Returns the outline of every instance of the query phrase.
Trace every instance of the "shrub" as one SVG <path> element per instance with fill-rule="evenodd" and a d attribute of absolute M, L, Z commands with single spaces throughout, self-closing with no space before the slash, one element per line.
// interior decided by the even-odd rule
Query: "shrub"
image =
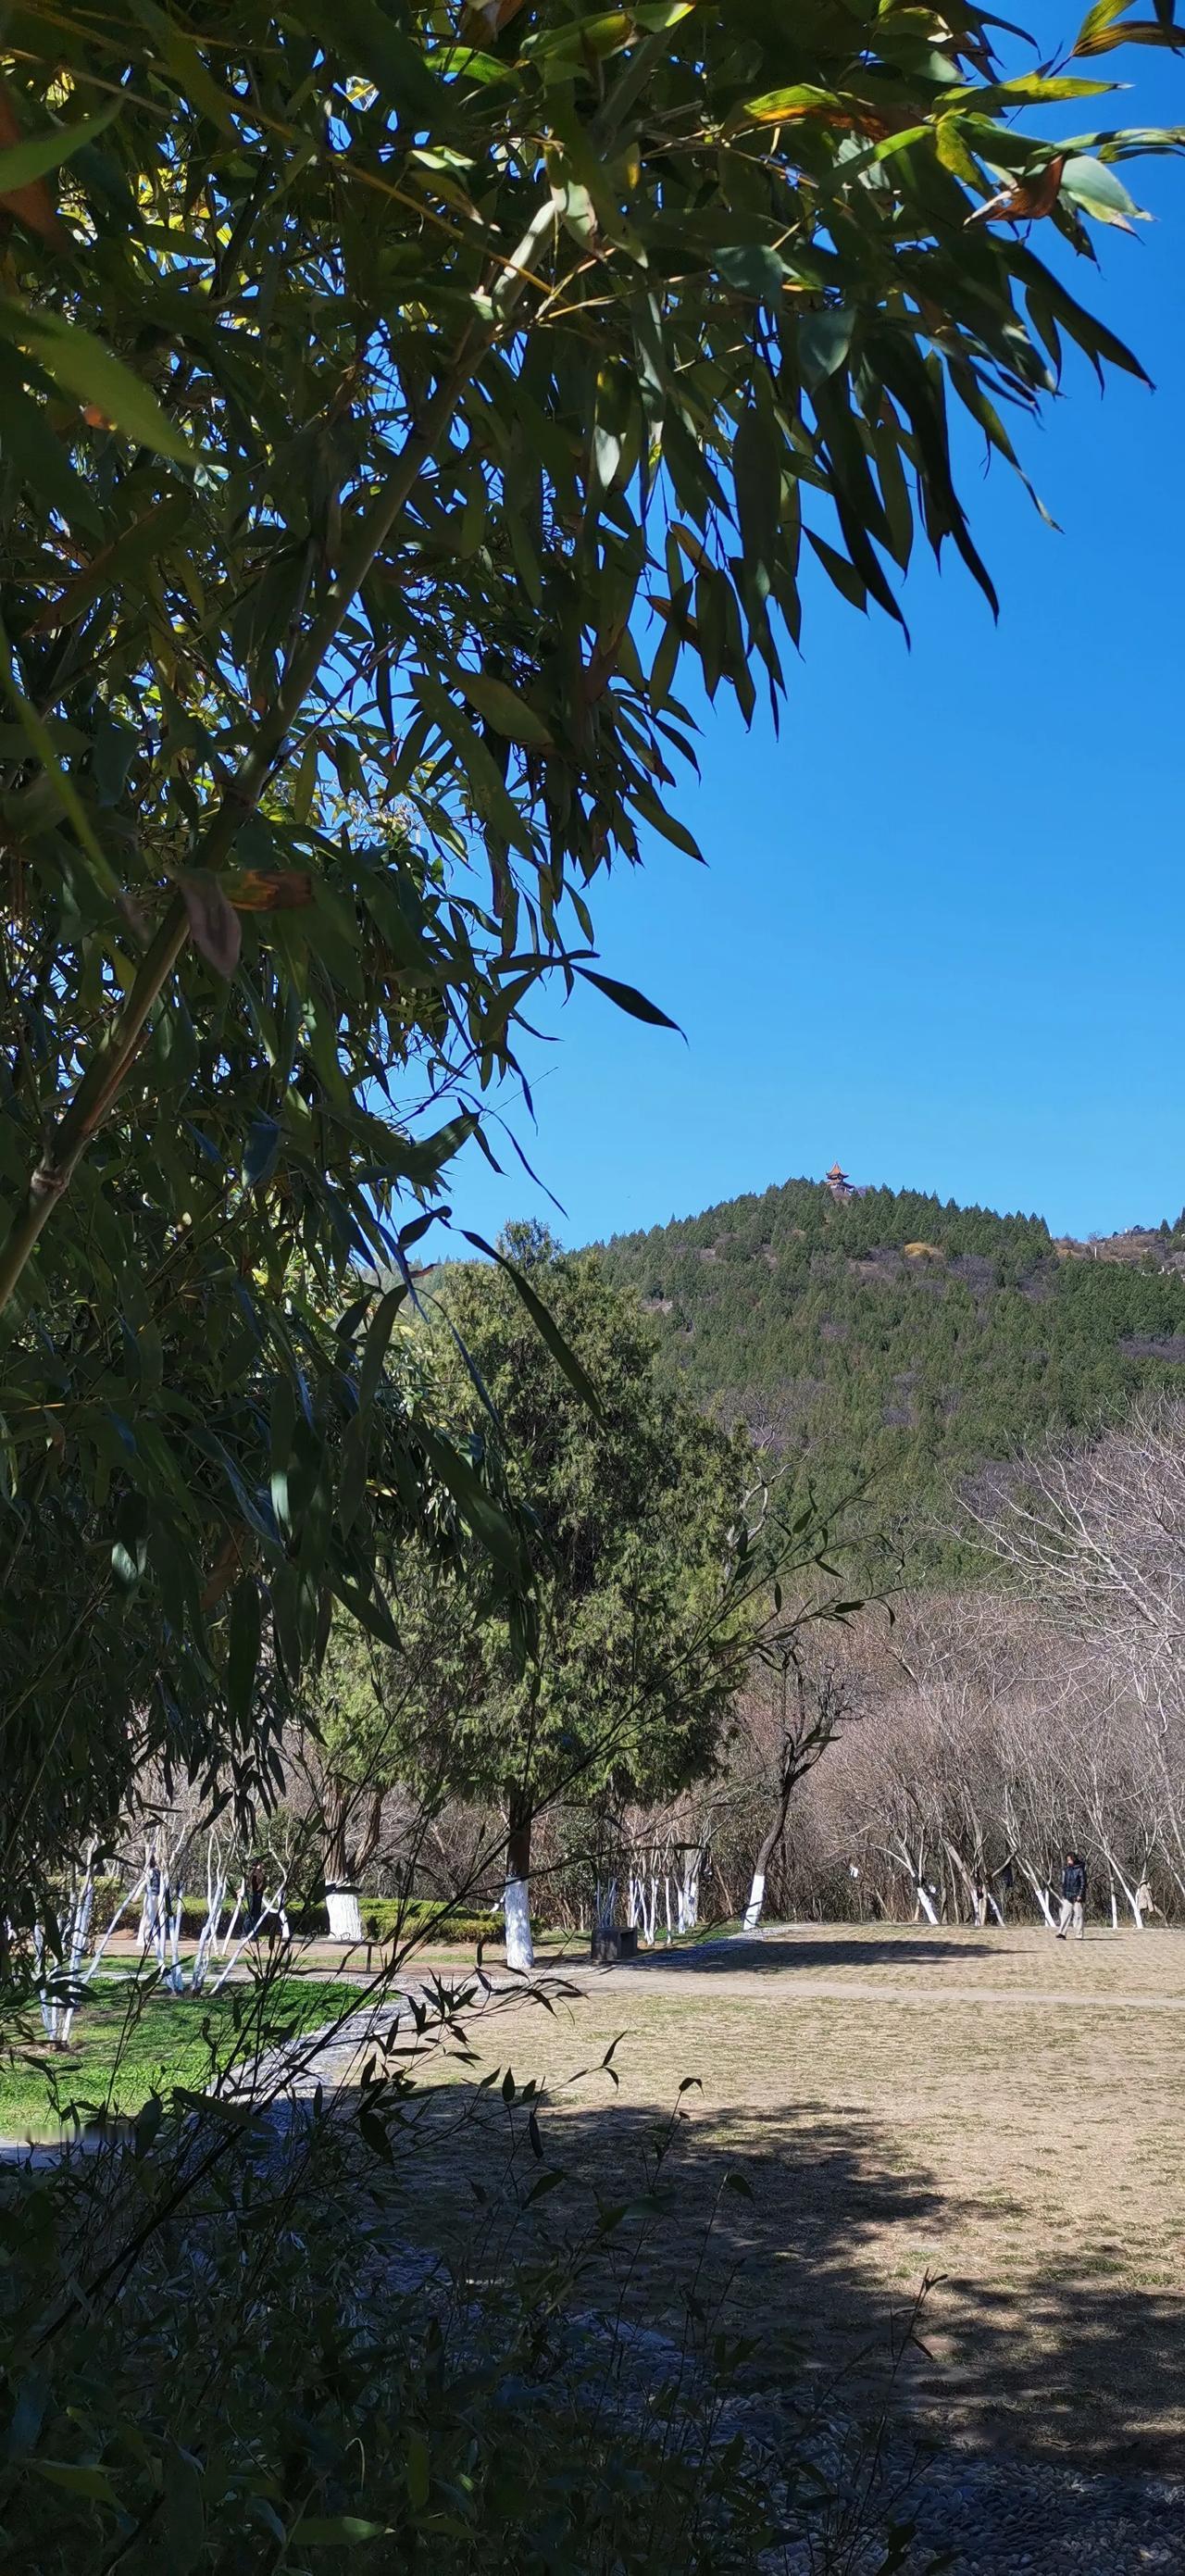
<path fill-rule="evenodd" d="M 450 1911 L 446 1898 L 393 1898 L 360 1896 L 363 1937 L 379 1943 L 397 1934 L 407 1940 L 431 1926 L 435 1942 L 468 1946 L 502 1939 L 504 1929 L 501 1913 L 465 1902 Z M 141 1900 L 125 1905 L 128 1881 L 113 1874 L 96 1878 L 91 1919 L 91 1934 L 97 1938 L 108 1929 L 122 1906 L 120 1930 L 134 1934 L 140 1922 Z M 294 1936 L 305 1940 L 328 1937 L 328 1915 L 324 1900 L 298 1896 L 287 1903 L 288 1919 Z M 207 1920 L 208 1902 L 203 1895 L 182 1893 L 182 1937 L 196 1940 Z M 223 1909 L 223 1928 L 227 1927 L 237 1891 L 237 1880 Z M 245 1909 L 240 1914 L 236 1935 L 245 1928 Z M 539 1931 L 539 1918 L 532 1916 L 533 1929 Z"/>
<path fill-rule="evenodd" d="M 446 1900 L 418 1899 L 397 1900 L 362 1896 L 359 1903 L 366 1937 L 382 1941 L 397 1933 L 409 1938 L 431 1926 L 436 1927 L 433 1937 L 442 1941 L 471 1944 L 479 1940 L 500 1939 L 504 1933 L 501 1914 L 461 1904 L 455 1911 L 445 1912 Z"/>

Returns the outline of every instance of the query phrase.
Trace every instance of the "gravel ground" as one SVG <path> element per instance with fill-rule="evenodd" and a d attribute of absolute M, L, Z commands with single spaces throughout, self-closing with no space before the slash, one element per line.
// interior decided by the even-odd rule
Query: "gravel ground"
<path fill-rule="evenodd" d="M 1097 2474 L 995 2454 L 975 2455 L 953 2450 L 936 2456 L 920 2480 L 912 2504 L 920 2542 L 928 2548 L 949 2553 L 961 2576 L 1010 2576 L 1025 2568 L 1043 2576 L 1064 2568 L 1080 2576 L 1139 2576 L 1156 2567 L 1180 2571 L 1185 2565 L 1185 2483 L 1160 2478 Z"/>
<path fill-rule="evenodd" d="M 836 2423 L 811 2439 L 813 2454 L 847 2496 L 852 2519 L 858 2519 L 860 2497 L 867 2498 L 869 2545 L 843 2556 L 846 2576 L 873 2576 L 883 2563 L 885 2524 L 913 2524 L 914 2535 L 902 2576 L 923 2576 L 930 2567 L 950 2568 L 958 2576 L 1063 2576 L 1144 2576 L 1158 2567 L 1185 2576 L 1185 2479 L 1089 2469 L 1002 2450 L 975 2449 L 955 2443 L 938 2450 L 922 2449 L 897 2434 L 882 2443 L 875 2458 L 854 2426 Z M 298 2098 L 319 2081 L 328 2093 L 356 2064 L 358 2050 L 393 2018 L 389 2007 L 358 2015 L 318 2054 L 303 2040 L 294 2091 L 272 2114 L 281 2131 L 295 2114 Z M 801 2427 L 768 2395 L 738 2398 L 726 2410 L 725 2431 L 741 2431 L 776 2460 L 802 2441 Z M 659 2332 L 610 2326 L 592 2311 L 575 2323 L 587 2336 L 629 2335 L 632 2377 L 640 2364 L 656 2376 L 681 2365 L 675 2345 Z M 421 2278 L 447 2284 L 445 2267 L 416 2248 L 392 2245 L 389 2276 L 392 2286 L 405 2291 Z M 817 2533 L 790 2553 L 794 2576 L 822 2576 L 828 2564 L 823 2533 Z"/>
<path fill-rule="evenodd" d="M 819 2576 L 841 2564 L 847 2576 L 874 2576 L 883 2565 L 887 2525 L 912 2525 L 914 2536 L 900 2565 L 903 2576 L 950 2568 L 956 2576 L 1110 2576 L 1145 2576 L 1156 2568 L 1185 2576 L 1185 2478 L 1097 2470 L 1002 2449 L 973 2448 L 954 2441 L 939 2450 L 918 2448 L 902 2433 L 893 2433 L 874 2451 L 852 2424 L 834 2421 L 809 2436 L 808 2449 L 839 2495 L 829 2544 L 825 2526 L 770 2562 L 795 2576 Z M 359 2052 L 399 2017 L 389 2005 L 357 2013 L 322 2047 L 311 2033 L 259 2067 L 255 2090 L 280 2089 L 267 2123 L 277 2148 L 300 2115 L 300 2101 L 321 2084 L 327 2095 L 357 2068 Z M 739 2396 L 726 2407 L 722 2429 L 757 2444 L 772 2463 L 803 2451 L 802 2425 L 768 2390 L 759 2397 Z M 683 2366 L 674 2343 L 657 2331 L 616 2327 L 592 2310 L 572 2323 L 589 2347 L 625 2333 L 629 2339 L 621 2385 L 637 2390 L 640 2372 L 653 2380 Z M 393 2241 L 384 2267 L 387 2288 L 401 2294 L 423 2284 L 448 2297 L 450 2277 L 438 2256 Z M 853 2532 L 862 2522 L 868 2538 L 858 2543 Z M 31 2161 L 49 2161 L 43 2149 Z"/>

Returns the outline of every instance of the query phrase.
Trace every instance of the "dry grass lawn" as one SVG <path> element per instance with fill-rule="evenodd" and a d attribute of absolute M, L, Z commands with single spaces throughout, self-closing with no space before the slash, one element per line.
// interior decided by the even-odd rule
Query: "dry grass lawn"
<path fill-rule="evenodd" d="M 933 2423 L 1079 2455 L 1166 2464 L 1185 2430 L 1183 2115 L 1185 2111 L 1185 1934 L 1092 1932 L 1080 1948 L 1026 1927 L 983 1933 L 917 1928 L 812 1928 L 653 1956 L 633 1968 L 570 1971 L 578 1990 L 547 2015 L 516 2000 L 470 2020 L 471 2064 L 455 2057 L 428 2072 L 435 2151 L 412 2159 L 415 2230 L 458 2257 L 473 2229 L 538 2176 L 524 2112 L 478 2084 L 495 2067 L 544 2084 L 539 2128 L 546 2155 L 570 2175 L 531 2215 L 557 2242 L 584 2224 L 587 2185 L 626 2200 L 685 2078 L 677 2141 L 664 2173 L 674 2206 L 666 2222 L 639 2222 L 624 2299 L 635 2316 L 676 2327 L 686 2289 L 758 2338 L 752 2376 L 845 2373 L 849 2389 L 883 2390 L 894 2335 L 927 2274 L 941 2276 L 926 2302 L 925 2355 L 906 2354 L 898 2393 Z M 572 2083 L 618 2036 L 616 2093 L 603 2073 Z M 720 2188 L 727 2172 L 742 2176 L 751 2197 Z"/>

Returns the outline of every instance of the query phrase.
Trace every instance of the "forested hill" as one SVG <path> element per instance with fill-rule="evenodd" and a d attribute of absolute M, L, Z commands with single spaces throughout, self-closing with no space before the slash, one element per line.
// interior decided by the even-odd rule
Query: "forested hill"
<path fill-rule="evenodd" d="M 787 1456 L 802 1455 L 827 1486 L 848 1474 L 872 1475 L 891 1515 L 943 1504 L 951 1484 L 1050 1430 L 1088 1428 L 1148 1384 L 1185 1384 L 1185 1238 L 1179 1229 L 1114 1238 L 1100 1246 L 1057 1245 L 1042 1219 L 957 1206 L 920 1193 L 874 1189 L 841 1203 L 820 1183 L 796 1179 L 645 1233 L 615 1236 L 603 1252 L 613 1277 L 635 1283 L 659 1325 L 667 1361 L 695 1391 Z"/>

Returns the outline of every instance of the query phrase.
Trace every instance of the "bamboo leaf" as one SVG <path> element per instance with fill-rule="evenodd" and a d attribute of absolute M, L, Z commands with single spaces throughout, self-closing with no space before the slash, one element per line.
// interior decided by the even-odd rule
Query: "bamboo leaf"
<path fill-rule="evenodd" d="M 287 2532 L 287 2545 L 314 2546 L 350 2546 L 384 2536 L 389 2527 L 381 2523 L 351 2515 L 301 2517 Z"/>
<path fill-rule="evenodd" d="M 120 112 L 123 101 L 115 100 L 98 113 L 73 125 L 56 128 L 0 150 L 0 203 L 11 204 L 14 193 L 23 190 L 31 182 L 58 168 L 82 148 L 90 144 L 111 125 Z"/>
<path fill-rule="evenodd" d="M 430 2491 L 430 2458 L 427 2443 L 417 2427 L 409 2427 L 405 2440 L 405 2477 L 409 2503 L 414 2513 L 421 2513 L 427 2505 Z"/>
<path fill-rule="evenodd" d="M 668 1028 L 680 1035 L 684 1034 L 679 1025 L 634 987 L 591 968 L 582 966 L 577 970 L 585 981 L 590 982 L 626 1014 L 650 1025 Z"/>
<path fill-rule="evenodd" d="M 196 947 L 219 976 L 228 979 L 233 975 L 239 959 L 242 933 L 237 915 L 222 886 L 209 871 L 189 871 L 179 879 L 179 889 L 189 920 L 190 932 Z"/>
<path fill-rule="evenodd" d="M 241 1732 L 245 1732 L 250 1722 L 261 1644 L 261 1626 L 259 1596 L 255 1577 L 249 1574 L 242 1577 L 233 1592 L 230 1611 L 227 1658 L 227 1694 L 228 1712 L 232 1725 Z"/>
<path fill-rule="evenodd" d="M 484 673 L 474 673 L 459 668 L 457 675 L 458 683 L 467 699 L 497 730 L 511 741 L 531 747 L 550 748 L 552 739 L 545 722 L 506 682 Z"/>
<path fill-rule="evenodd" d="M 121 894 L 118 881 L 101 847 L 77 790 L 57 756 L 49 731 L 36 711 L 10 665 L 11 646 L 0 623 L 0 688 L 13 708 L 26 739 L 51 783 L 105 892 L 117 902 Z"/>
<path fill-rule="evenodd" d="M 1085 32 L 1081 33 L 1073 49 L 1074 55 L 1095 57 L 1129 43 L 1145 46 L 1157 46 L 1175 51 L 1185 50 L 1185 29 L 1171 22 L 1131 20 L 1086 37 Z"/>
<path fill-rule="evenodd" d="M 546 1305 L 520 1267 L 476 1233 L 463 1230 L 465 1239 L 506 1273 L 550 1352 L 576 1393 L 597 1419 L 601 1418 L 600 1400 L 590 1378 L 563 1335 Z"/>
<path fill-rule="evenodd" d="M 749 125 L 780 125 L 812 118 L 836 117 L 843 115 L 843 104 L 836 92 L 811 84 L 794 84 L 755 95 L 732 112 L 729 130 L 738 131 Z"/>
<path fill-rule="evenodd" d="M 1061 175 L 1061 193 L 1103 223 L 1128 231 L 1132 230 L 1132 220 L 1150 221 L 1148 213 L 1139 207 L 1109 167 L 1090 155 L 1076 155 L 1066 159 Z"/>
<path fill-rule="evenodd" d="M 0 298 L 0 332 L 37 359 L 57 384 L 101 418 L 114 424 L 121 432 L 159 454 L 192 466 L 198 460 L 195 452 L 165 412 L 149 387 L 89 332 L 49 309 L 29 310 L 8 296 Z"/>
<path fill-rule="evenodd" d="M 32 621 L 30 631 L 59 631 L 74 622 L 105 589 L 118 590 L 138 567 L 158 557 L 165 540 L 184 524 L 189 512 L 189 498 L 181 492 L 162 497 L 124 532 L 96 552 L 53 601 L 48 602 Z"/>
<path fill-rule="evenodd" d="M 61 2463 L 34 2456 L 27 2465 L 49 2484 L 72 2494 L 113 2507 L 117 2507 L 118 2499 L 107 2472 L 96 2465 Z"/>
<path fill-rule="evenodd" d="M 329 16 L 317 0 L 290 0 L 291 14 L 327 53 L 343 55 L 354 70 L 364 73 L 388 105 L 408 126 L 433 130 L 445 118 L 448 93 L 429 68 L 419 47 L 378 0 L 336 0 Z"/>

